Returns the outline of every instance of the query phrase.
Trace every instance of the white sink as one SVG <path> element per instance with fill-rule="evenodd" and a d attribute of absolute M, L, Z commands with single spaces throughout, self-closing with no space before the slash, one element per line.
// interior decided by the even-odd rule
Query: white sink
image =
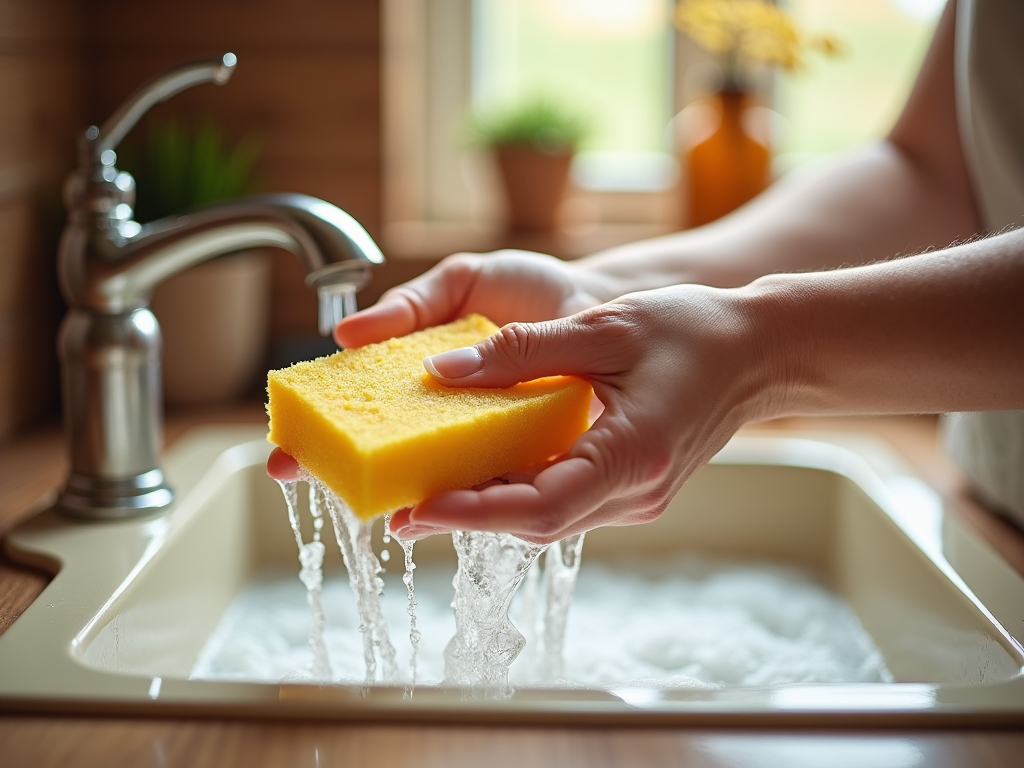
<path fill-rule="evenodd" d="M 660 520 L 647 526 L 592 531 L 587 538 L 584 562 L 627 552 L 665 554 L 684 548 L 712 555 L 782 562 L 808 569 L 847 599 L 880 650 L 897 683 L 796 685 L 707 689 L 520 690 L 506 700 L 465 700 L 458 690 L 420 687 L 410 699 L 402 688 L 217 682 L 187 679 L 199 653 L 232 600 L 255 575 L 270 566 L 296 567 L 295 547 L 279 489 L 263 472 L 270 447 L 259 428 L 220 427 L 197 430 L 179 442 L 164 461 L 168 477 L 179 496 L 173 508 L 160 516 L 128 522 L 78 523 L 47 510 L 11 533 L 4 545 L 13 559 L 57 573 L 49 587 L 0 639 L 0 710 L 362 719 L 552 722 L 893 726 L 964 723 L 993 725 L 1022 722 L 1024 715 L 1024 580 L 953 515 L 945 513 L 937 495 L 876 442 L 840 435 L 735 438 L 677 497 Z M 450 556 L 450 544 L 437 537 L 416 544 L 417 563 Z"/>

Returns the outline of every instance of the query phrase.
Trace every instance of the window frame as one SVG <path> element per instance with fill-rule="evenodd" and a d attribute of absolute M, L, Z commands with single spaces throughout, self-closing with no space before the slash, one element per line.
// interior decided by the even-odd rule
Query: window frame
<path fill-rule="evenodd" d="M 386 230 L 407 231 L 413 226 L 489 232 L 498 228 L 502 209 L 497 174 L 486 154 L 458 146 L 457 138 L 471 103 L 473 0 L 382 0 L 384 151 L 384 217 Z M 572 183 L 563 215 L 570 230 L 586 231 L 605 224 L 651 226 L 661 229 L 676 228 L 682 216 L 681 184 L 655 191 L 603 191 L 583 189 Z M 709 56 L 678 31 L 673 31 L 670 113 L 676 115 L 703 92 L 692 75 L 696 64 L 709 62 Z"/>

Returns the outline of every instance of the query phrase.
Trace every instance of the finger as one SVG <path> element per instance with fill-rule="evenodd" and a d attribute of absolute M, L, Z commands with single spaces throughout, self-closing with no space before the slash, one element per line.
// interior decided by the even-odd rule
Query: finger
<path fill-rule="evenodd" d="M 538 323 L 509 323 L 493 336 L 478 344 L 429 356 L 423 362 L 425 369 L 432 375 L 451 386 L 506 387 L 521 382 L 554 375 L 577 375 L 586 377 L 623 371 L 627 366 L 621 358 L 627 346 L 614 343 L 621 330 L 606 316 L 590 311 L 569 317 Z"/>
<path fill-rule="evenodd" d="M 577 521 L 555 534 L 550 534 L 542 536 L 523 534 L 518 534 L 519 538 L 538 544 L 548 544 L 575 535 L 587 532 L 599 527 L 612 526 L 630 526 L 648 523 L 657 518 L 650 510 L 642 510 L 638 512 L 632 510 L 632 499 L 619 499 L 602 506 L 589 515 Z"/>
<path fill-rule="evenodd" d="M 583 458 L 573 458 L 556 464 L 539 473 L 531 483 L 494 484 L 481 490 L 468 490 L 444 492 L 424 501 L 411 511 L 410 520 L 413 525 L 440 526 L 455 530 L 479 530 L 500 531 L 529 536 L 547 536 L 558 533 L 584 518 L 606 499 L 611 490 L 592 462 Z"/>
<path fill-rule="evenodd" d="M 302 472 L 301 468 L 294 458 L 279 448 L 275 448 L 269 457 L 267 463 L 267 474 L 272 478 L 279 481 L 295 481 L 300 480 L 302 476 Z"/>
<path fill-rule="evenodd" d="M 334 339 L 341 349 L 352 349 L 410 333 L 415 329 L 415 313 L 407 302 L 400 300 L 382 301 L 377 304 L 342 319 L 334 329 Z"/>
<path fill-rule="evenodd" d="M 409 516 L 411 510 L 407 508 L 395 512 L 391 518 L 390 529 L 393 535 L 403 541 L 415 541 L 433 535 L 441 533 L 451 533 L 450 529 L 436 526 L 418 525 L 410 521 Z"/>
<path fill-rule="evenodd" d="M 446 259 L 426 273 L 404 285 L 386 292 L 376 304 L 341 320 L 334 330 L 334 339 L 343 348 L 354 348 L 404 335 L 451 321 L 461 316 L 463 305 L 478 272 L 477 258 L 469 254 L 457 254 Z"/>

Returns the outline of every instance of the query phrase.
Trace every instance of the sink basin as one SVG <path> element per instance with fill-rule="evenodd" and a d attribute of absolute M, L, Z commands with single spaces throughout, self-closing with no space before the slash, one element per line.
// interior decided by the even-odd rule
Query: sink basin
<path fill-rule="evenodd" d="M 296 568 L 295 546 L 280 491 L 262 469 L 270 449 L 259 427 L 219 427 L 197 430 L 178 442 L 163 463 L 179 500 L 163 515 L 128 522 L 78 523 L 46 510 L 11 533 L 4 544 L 12 559 L 55 572 L 53 582 L 0 639 L 0 710 L 296 718 L 648 724 L 882 726 L 1021 723 L 1024 716 L 1024 580 L 953 514 L 946 514 L 936 493 L 908 472 L 883 444 L 865 438 L 837 435 L 737 437 L 681 491 L 661 519 L 650 525 L 592 531 L 587 538 L 584 563 L 628 552 L 666 555 L 684 548 L 715 556 L 792 564 L 810 571 L 848 601 L 881 652 L 896 683 L 816 684 L 671 690 L 639 687 L 604 690 L 520 689 L 507 700 L 472 700 L 456 689 L 418 687 L 410 698 L 401 687 L 217 682 L 187 679 L 202 648 L 238 592 L 269 567 Z M 416 563 L 452 556 L 446 536 L 417 543 Z"/>

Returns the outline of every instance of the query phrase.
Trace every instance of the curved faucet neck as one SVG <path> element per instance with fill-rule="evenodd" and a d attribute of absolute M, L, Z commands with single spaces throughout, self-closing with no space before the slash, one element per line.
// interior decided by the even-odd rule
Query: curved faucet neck
<path fill-rule="evenodd" d="M 152 292 L 160 282 L 189 267 L 218 256 L 259 247 L 278 247 L 296 254 L 304 264 L 310 285 L 319 289 L 343 283 L 359 289 L 368 281 L 370 266 L 383 263 L 383 256 L 368 234 L 351 216 L 322 200 L 299 194 L 280 194 L 251 197 L 223 203 L 142 226 L 133 237 L 122 237 L 116 228 L 90 229 L 83 216 L 70 222 L 60 245 L 59 268 L 62 289 L 70 306 L 105 313 L 121 313 L 148 306 Z"/>

